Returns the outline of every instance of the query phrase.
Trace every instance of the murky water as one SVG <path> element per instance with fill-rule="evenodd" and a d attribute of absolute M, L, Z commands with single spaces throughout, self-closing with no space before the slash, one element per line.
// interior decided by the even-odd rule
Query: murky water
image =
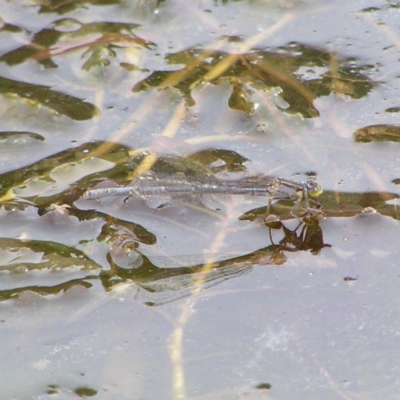
<path fill-rule="evenodd" d="M 394 2 L 289 1 L 116 1 L 2 2 L 0 26 L 0 311 L 2 348 L 0 385 L 3 398 L 34 399 L 93 397 L 100 399 L 289 399 L 345 398 L 350 399 L 399 399 L 398 364 L 398 319 L 399 155 L 398 5 Z M 318 198 L 324 215 L 306 216 L 302 224 L 290 214 L 293 200 L 274 202 L 271 212 L 277 217 L 265 220 L 268 201 L 260 196 L 226 196 L 212 207 L 193 201 L 153 208 L 138 198 L 107 198 L 91 201 L 82 196 L 87 189 L 124 186 L 148 170 L 154 173 L 239 179 L 264 174 L 299 182 L 316 175 L 324 190 Z"/>

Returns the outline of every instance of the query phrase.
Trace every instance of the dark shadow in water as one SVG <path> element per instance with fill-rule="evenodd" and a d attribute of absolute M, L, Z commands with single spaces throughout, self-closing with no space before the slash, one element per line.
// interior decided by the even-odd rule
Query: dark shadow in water
<path fill-rule="evenodd" d="M 127 282 L 132 295 L 139 301 L 152 306 L 164 304 L 185 297 L 216 285 L 224 281 L 250 272 L 254 265 L 276 266 L 283 265 L 286 261 L 285 252 L 309 251 L 313 254 L 318 254 L 323 247 L 330 247 L 323 242 L 323 234 L 317 217 L 308 217 L 292 231 L 279 221 L 268 227 L 272 244 L 266 247 L 245 255 L 228 258 L 218 261 L 217 255 L 201 256 L 197 255 L 172 257 L 159 257 L 149 258 L 132 248 L 125 252 L 116 254 L 111 252 L 107 255 L 110 268 L 106 269 L 98 265 L 98 274 L 88 272 L 86 276 L 50 286 L 34 285 L 23 286 L 0 291 L 0 300 L 6 300 L 14 298 L 20 294 L 28 291 L 43 295 L 53 295 L 64 292 L 77 285 L 88 288 L 92 286 L 91 281 L 100 280 L 106 291 L 110 291 Z M 46 253 L 49 258 L 56 251 L 65 255 L 68 251 L 80 260 L 78 264 L 87 263 L 87 269 L 95 269 L 96 265 L 84 254 L 79 254 L 74 250 L 50 246 Z M 40 243 L 20 243 L 21 247 L 30 247 L 36 250 L 44 250 Z M 283 237 L 277 244 L 273 243 L 272 236 L 272 230 L 279 231 Z M 18 266 L 10 264 L 6 270 L 11 271 Z"/>

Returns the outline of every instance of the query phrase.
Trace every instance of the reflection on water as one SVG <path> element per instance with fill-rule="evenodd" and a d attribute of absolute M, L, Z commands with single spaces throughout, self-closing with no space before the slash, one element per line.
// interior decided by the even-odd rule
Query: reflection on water
<path fill-rule="evenodd" d="M 30 282 L 29 275 L 34 276 L 38 268 L 50 270 L 56 261 L 60 270 L 62 261 L 54 259 L 54 251 L 39 243 L 19 243 L 20 249 L 12 252 L 13 257 L 3 264 L 2 271 L 12 274 L 0 292 L 0 299 L 5 300 L 10 299 L 25 291 L 30 291 L 43 295 L 56 294 L 77 285 L 90 289 L 92 280 L 100 280 L 106 291 L 117 291 L 128 288 L 137 300 L 147 305 L 159 305 L 185 297 L 216 285 L 226 280 L 248 273 L 254 265 L 282 265 L 286 262 L 285 252 L 310 251 L 315 254 L 328 245 L 324 244 L 321 229 L 317 217 L 311 217 L 306 219 L 293 230 L 289 229 L 281 222 L 277 222 L 274 227 L 268 227 L 271 239 L 271 244 L 254 252 L 238 256 L 218 255 L 194 255 L 170 257 L 147 257 L 138 251 L 138 243 L 131 232 L 122 227 L 115 240 L 110 245 L 110 250 L 107 256 L 109 268 L 94 264 L 83 254 L 72 254 L 70 249 L 70 256 L 79 257 L 79 263 L 87 266 L 82 268 L 82 278 L 68 279 L 71 271 L 66 265 L 66 271 L 60 271 L 60 278 L 66 280 L 53 285 Z M 278 230 L 284 237 L 277 243 L 273 243 L 272 237 Z M 33 262 L 32 258 L 41 254 L 42 258 Z M 18 245 L 16 241 L 12 243 L 15 250 Z M 57 249 L 65 254 L 68 249 Z M 27 255 L 29 248 L 32 255 L 30 259 Z M 43 253 L 36 250 L 45 250 L 46 258 Z M 4 259 L 6 252 L 2 253 Z"/>
<path fill-rule="evenodd" d="M 100 274 L 100 278 L 105 288 L 112 289 L 122 282 L 129 282 L 134 287 L 135 298 L 148 305 L 160 305 L 189 295 L 214 286 L 230 278 L 237 277 L 249 272 L 254 265 L 282 265 L 286 262 L 285 252 L 305 251 L 310 250 L 314 254 L 318 254 L 321 249 L 329 245 L 323 243 L 323 235 L 317 218 L 311 217 L 302 224 L 298 225 L 296 229 L 290 231 L 281 221 L 274 228 L 283 234 L 283 238 L 276 245 L 271 241 L 270 245 L 248 254 L 219 260 L 222 255 L 195 255 L 172 257 L 153 257 L 149 258 L 135 252 L 136 259 L 132 264 L 135 268 L 128 269 L 120 266 L 111 258 L 111 269 Z M 126 257 L 132 259 L 132 251 L 128 251 Z M 271 236 L 272 227 L 268 227 Z"/>

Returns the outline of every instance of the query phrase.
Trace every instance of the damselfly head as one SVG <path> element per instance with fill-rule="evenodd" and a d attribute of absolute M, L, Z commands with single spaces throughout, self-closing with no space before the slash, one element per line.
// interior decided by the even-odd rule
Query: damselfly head
<path fill-rule="evenodd" d="M 311 197 L 316 197 L 320 195 L 323 191 L 323 190 L 319 183 L 317 182 L 315 177 L 308 177 L 306 185 L 308 193 Z"/>

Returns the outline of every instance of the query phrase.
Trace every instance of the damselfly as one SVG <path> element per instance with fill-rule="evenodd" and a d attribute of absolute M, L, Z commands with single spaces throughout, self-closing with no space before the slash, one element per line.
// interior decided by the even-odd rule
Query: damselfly
<path fill-rule="evenodd" d="M 173 175 L 159 174 L 148 172 L 134 179 L 127 187 L 103 188 L 88 190 L 83 197 L 87 199 L 98 199 L 111 196 L 137 196 L 146 200 L 154 198 L 168 198 L 172 203 L 180 199 L 201 198 L 205 195 L 243 195 L 264 196 L 268 197 L 268 207 L 267 212 L 269 216 L 273 200 L 291 200 L 295 202 L 289 214 L 299 219 L 299 217 L 295 214 L 304 198 L 305 209 L 309 211 L 320 212 L 319 203 L 309 197 L 317 197 L 323 191 L 314 177 L 308 178 L 306 182 L 300 183 L 285 179 L 262 175 L 262 176 L 245 177 L 240 179 L 221 179 L 214 177 L 199 177 L 187 176 L 183 173 L 178 173 Z M 310 208 L 310 200 L 317 204 L 316 208 Z"/>

